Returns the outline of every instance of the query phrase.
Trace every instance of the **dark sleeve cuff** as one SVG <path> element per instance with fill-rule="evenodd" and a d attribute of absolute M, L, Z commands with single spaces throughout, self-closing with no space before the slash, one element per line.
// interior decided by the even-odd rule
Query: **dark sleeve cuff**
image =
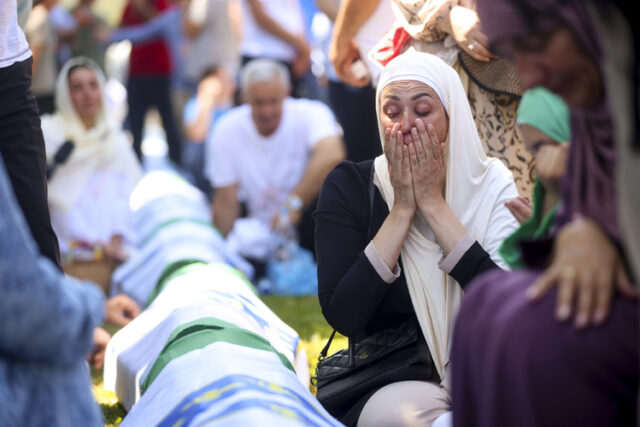
<path fill-rule="evenodd" d="M 458 282 L 463 289 L 476 277 L 485 272 L 499 267 L 495 263 L 488 254 L 476 240 L 464 254 L 449 274 Z"/>

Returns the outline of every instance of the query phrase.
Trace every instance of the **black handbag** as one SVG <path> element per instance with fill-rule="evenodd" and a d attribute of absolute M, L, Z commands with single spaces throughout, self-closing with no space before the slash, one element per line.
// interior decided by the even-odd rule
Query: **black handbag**
<path fill-rule="evenodd" d="M 395 326 L 377 331 L 357 341 L 350 338 L 348 349 L 341 350 L 328 357 L 327 353 L 336 331 L 334 330 L 327 343 L 320 353 L 312 383 L 317 386 L 317 398 L 329 413 L 347 425 L 355 424 L 362 407 L 370 395 L 380 388 L 391 383 L 406 380 L 418 380 L 439 382 L 439 378 L 426 343 L 422 335 L 417 319 L 412 316 Z M 373 213 L 373 166 L 369 186 L 370 208 Z M 372 216 L 371 214 L 367 236 L 370 237 Z"/>
<path fill-rule="evenodd" d="M 438 375 L 434 368 L 428 348 L 422 337 L 416 318 L 412 317 L 395 327 L 383 329 L 372 334 L 359 341 L 349 339 L 349 348 L 339 351 L 328 357 L 325 356 L 335 334 L 335 330 L 319 356 L 315 377 L 311 380 L 317 387 L 317 398 L 326 410 L 335 417 L 344 422 L 344 417 L 360 400 L 386 385 L 395 382 L 409 380 L 438 381 Z"/>

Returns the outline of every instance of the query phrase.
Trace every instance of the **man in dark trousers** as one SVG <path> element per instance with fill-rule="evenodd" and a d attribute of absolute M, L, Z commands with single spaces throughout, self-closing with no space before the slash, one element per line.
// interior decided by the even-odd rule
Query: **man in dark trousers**
<path fill-rule="evenodd" d="M 45 176 L 46 164 L 45 148 L 36 101 L 31 89 L 32 55 L 24 34 L 18 23 L 18 7 L 17 0 L 1 0 L 0 5 L 0 153 L 4 159 L 9 177 L 18 202 L 41 253 L 59 266 L 59 251 L 57 238 L 52 228 L 47 201 L 47 185 Z"/>

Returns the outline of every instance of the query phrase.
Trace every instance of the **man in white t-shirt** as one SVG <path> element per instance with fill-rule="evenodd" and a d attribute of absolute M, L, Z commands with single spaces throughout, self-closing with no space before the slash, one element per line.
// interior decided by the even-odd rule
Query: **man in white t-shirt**
<path fill-rule="evenodd" d="M 241 213 L 240 193 L 246 205 L 249 217 L 259 219 L 265 226 L 272 227 L 278 222 L 280 213 L 286 210 L 292 223 L 298 227 L 301 245 L 313 251 L 313 225 L 310 215 L 315 207 L 315 202 L 325 177 L 332 168 L 345 158 L 345 151 L 339 126 L 329 108 L 317 101 L 288 98 L 290 88 L 288 72 L 283 65 L 272 60 L 260 59 L 249 62 L 241 71 L 241 89 L 247 104 L 235 108 L 227 113 L 220 119 L 207 143 L 205 165 L 205 173 L 215 189 L 212 205 L 213 222 L 225 236 L 232 230 L 234 223 Z"/>

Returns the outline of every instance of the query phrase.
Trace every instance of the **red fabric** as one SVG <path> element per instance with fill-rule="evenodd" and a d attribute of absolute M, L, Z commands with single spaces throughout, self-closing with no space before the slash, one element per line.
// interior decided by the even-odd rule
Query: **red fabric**
<path fill-rule="evenodd" d="M 376 46 L 375 50 L 372 54 L 372 58 L 384 66 L 390 61 L 401 53 L 402 53 L 404 45 L 411 39 L 410 35 L 403 27 L 399 26 L 391 29 Z"/>
<path fill-rule="evenodd" d="M 135 44 L 132 47 L 129 66 L 129 76 L 158 75 L 166 75 L 170 74 L 172 67 L 168 49 L 165 42 L 162 40 L 151 41 L 151 42 Z M 146 22 L 135 10 L 129 1 L 124 10 L 120 26 L 122 27 L 140 24 Z M 157 12 L 161 12 L 169 7 L 167 0 L 149 0 L 152 4 Z"/>

